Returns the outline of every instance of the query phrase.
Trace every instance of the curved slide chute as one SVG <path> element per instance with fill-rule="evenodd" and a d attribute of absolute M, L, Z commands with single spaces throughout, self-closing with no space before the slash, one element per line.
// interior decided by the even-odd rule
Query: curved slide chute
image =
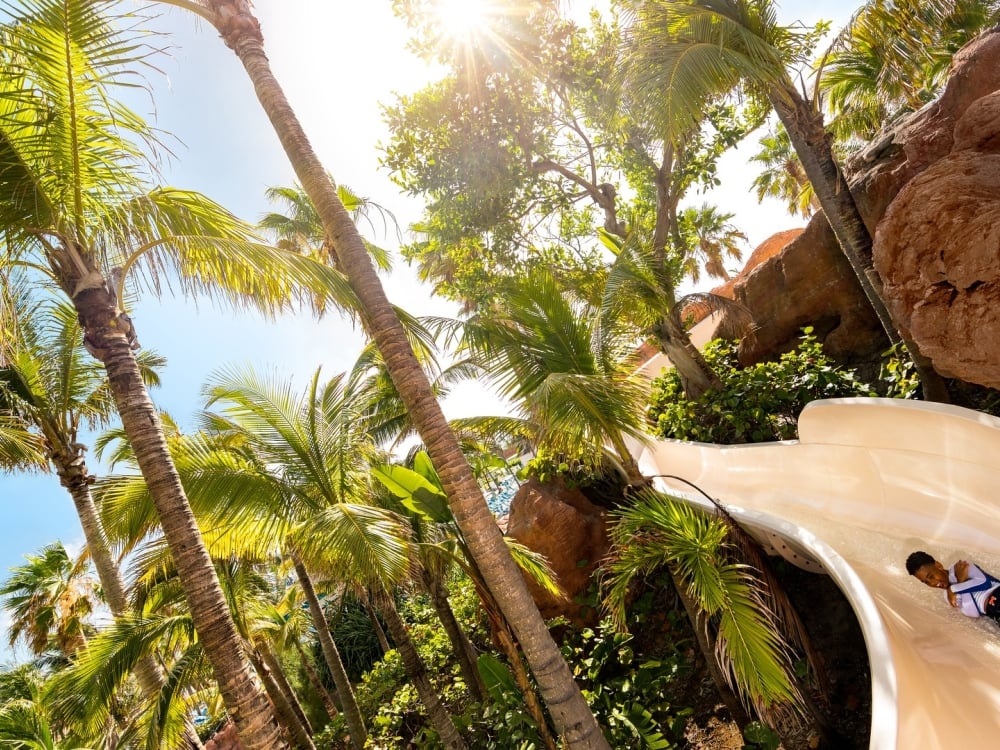
<path fill-rule="evenodd" d="M 1000 746 L 1000 627 L 986 618 L 968 618 L 947 605 L 942 592 L 924 586 L 905 572 L 906 555 L 921 548 L 946 564 L 966 558 L 1000 575 L 1000 419 L 970 410 L 928 403 L 887 399 L 857 398 L 809 403 L 799 419 L 800 440 L 756 445 L 723 446 L 660 440 L 642 449 L 640 465 L 646 475 L 676 475 L 692 482 L 726 506 L 764 544 L 805 569 L 822 570 L 832 576 L 851 603 L 864 634 L 872 672 L 872 750 L 971 750 Z M 682 483 L 660 478 L 661 489 L 699 504 L 706 502 Z"/>

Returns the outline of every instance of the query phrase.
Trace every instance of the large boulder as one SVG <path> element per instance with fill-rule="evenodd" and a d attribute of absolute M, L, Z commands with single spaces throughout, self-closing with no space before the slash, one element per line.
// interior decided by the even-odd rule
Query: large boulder
<path fill-rule="evenodd" d="M 579 489 L 566 487 L 562 482 L 541 483 L 532 477 L 518 489 L 511 503 L 507 531 L 508 535 L 546 558 L 566 597 L 560 598 L 548 592 L 530 578 L 526 577 L 529 589 L 544 618 L 564 615 L 576 624 L 592 624 L 597 614 L 593 608 L 575 600 L 585 593 L 593 582 L 593 573 L 610 548 L 606 511 L 588 500 Z"/>
<path fill-rule="evenodd" d="M 795 347 L 804 326 L 811 326 L 829 356 L 840 362 L 853 363 L 872 358 L 886 347 L 886 338 L 824 216 L 820 214 L 778 252 L 738 278 L 733 285 L 733 298 L 751 310 L 757 328 L 754 335 L 745 339 L 740 346 L 740 359 L 745 364 L 772 358 Z M 782 233 L 761 246 L 774 245 L 773 240 L 789 235 Z"/>
<path fill-rule="evenodd" d="M 865 222 L 874 235 L 873 262 L 884 283 L 887 303 L 902 331 L 909 334 L 942 374 L 995 388 L 1000 386 L 1000 305 L 998 215 L 996 155 L 1000 155 L 1000 33 L 990 31 L 956 54 L 948 83 L 939 98 L 914 114 L 899 120 L 848 161 L 844 171 Z M 802 235 L 790 241 L 780 253 L 740 275 L 732 286 L 732 295 L 750 309 L 758 326 L 757 341 L 744 346 L 743 360 L 749 364 L 793 348 L 801 325 L 812 325 L 831 356 L 845 363 L 872 361 L 886 344 L 880 328 L 840 251 L 822 212 L 813 217 Z"/>
<path fill-rule="evenodd" d="M 949 116 L 938 115 L 936 160 L 907 182 L 890 203 L 876 230 L 873 252 L 874 265 L 885 283 L 887 301 L 895 317 L 941 374 L 1000 389 L 1000 33 L 985 34 L 955 57 L 954 72 L 937 108 L 952 104 Z"/>

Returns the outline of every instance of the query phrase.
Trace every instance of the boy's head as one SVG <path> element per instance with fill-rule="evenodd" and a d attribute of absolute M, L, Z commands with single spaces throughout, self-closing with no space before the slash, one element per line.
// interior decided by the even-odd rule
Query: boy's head
<path fill-rule="evenodd" d="M 922 551 L 915 551 L 909 555 L 906 561 L 907 572 L 915 577 L 926 585 L 937 588 L 947 588 L 949 584 L 949 578 L 948 573 L 944 566 L 927 553 Z"/>

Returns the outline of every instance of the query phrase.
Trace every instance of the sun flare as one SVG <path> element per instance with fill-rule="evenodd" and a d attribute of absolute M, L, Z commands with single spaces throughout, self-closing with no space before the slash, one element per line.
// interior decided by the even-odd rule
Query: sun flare
<path fill-rule="evenodd" d="M 476 36 L 485 30 L 491 9 L 489 0 L 437 0 L 435 13 L 446 36 L 457 39 Z"/>

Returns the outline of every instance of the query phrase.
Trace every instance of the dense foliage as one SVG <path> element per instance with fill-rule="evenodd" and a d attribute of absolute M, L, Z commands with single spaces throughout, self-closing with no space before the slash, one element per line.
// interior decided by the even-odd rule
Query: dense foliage
<path fill-rule="evenodd" d="M 802 340 L 795 350 L 781 355 L 778 360 L 763 362 L 744 368 L 738 365 L 736 347 L 730 342 L 715 340 L 705 347 L 705 356 L 723 381 L 723 387 L 706 393 L 694 400 L 686 398 L 676 371 L 670 370 L 654 380 L 648 416 L 657 433 L 662 437 L 725 444 L 762 442 L 795 438 L 797 434 L 797 418 L 806 404 L 816 399 L 874 395 L 869 386 L 858 380 L 853 372 L 836 365 L 823 351 L 811 328 L 805 328 Z"/>

